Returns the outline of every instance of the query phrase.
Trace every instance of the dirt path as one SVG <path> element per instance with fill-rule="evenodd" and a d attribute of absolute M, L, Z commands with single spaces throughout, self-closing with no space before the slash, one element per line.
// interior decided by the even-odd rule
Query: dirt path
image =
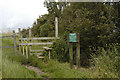
<path fill-rule="evenodd" d="M 40 68 L 27 65 L 24 65 L 25 67 L 29 69 L 34 71 L 35 72 L 39 75 L 44 74 L 46 72 L 42 72 L 40 69 Z"/>

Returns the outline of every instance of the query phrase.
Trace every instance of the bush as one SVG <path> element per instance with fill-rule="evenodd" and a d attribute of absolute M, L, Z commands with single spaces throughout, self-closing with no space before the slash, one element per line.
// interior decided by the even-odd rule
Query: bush
<path fill-rule="evenodd" d="M 55 41 L 52 47 L 53 49 L 51 53 L 51 57 L 60 61 L 65 62 L 69 60 L 69 54 L 68 50 L 69 50 L 67 42 L 68 41 L 63 38 L 59 38 L 61 39 Z"/>
<path fill-rule="evenodd" d="M 118 74 L 120 74 L 119 68 L 120 62 L 119 64 L 120 58 L 120 51 L 119 53 L 120 45 L 118 44 L 114 44 L 110 45 L 105 47 L 107 48 L 101 48 L 99 47 L 97 51 L 97 53 L 101 54 L 99 55 L 95 55 L 91 56 L 94 58 L 90 61 L 93 61 L 95 69 L 95 73 L 99 73 L 95 76 L 97 77 L 102 78 L 104 77 L 105 78 L 115 78 L 119 76 Z"/>

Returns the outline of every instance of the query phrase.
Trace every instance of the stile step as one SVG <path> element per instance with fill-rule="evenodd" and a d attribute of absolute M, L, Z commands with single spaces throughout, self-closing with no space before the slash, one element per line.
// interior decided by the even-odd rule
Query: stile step
<path fill-rule="evenodd" d="M 32 54 L 39 55 L 43 55 L 43 53 L 30 53 Z"/>
<path fill-rule="evenodd" d="M 40 52 L 45 50 L 30 50 L 30 52 Z"/>
<path fill-rule="evenodd" d="M 38 58 L 44 58 L 44 56 L 39 56 L 37 55 Z"/>

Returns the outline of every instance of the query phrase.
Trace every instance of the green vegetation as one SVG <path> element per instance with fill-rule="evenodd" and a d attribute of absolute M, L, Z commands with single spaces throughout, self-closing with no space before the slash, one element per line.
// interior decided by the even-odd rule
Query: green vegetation
<path fill-rule="evenodd" d="M 25 67 L 18 63 L 14 61 L 10 61 L 10 60 L 4 57 L 3 58 L 2 63 L 3 61 L 2 66 L 2 77 L 5 78 L 35 78 L 36 77 L 36 73 L 25 68 Z"/>
<path fill-rule="evenodd" d="M 14 54 L 14 48 L 9 48 L 7 49 L 2 49 L 2 54 L 3 52 L 2 57 L 2 77 L 5 78 L 33 78 L 37 77 L 37 74 L 34 72 L 30 70 L 29 70 L 22 65 L 18 62 L 16 61 L 20 58 L 23 59 L 25 58 L 21 58 L 23 57 L 18 55 L 20 57 L 16 57 Z M 11 37 L 10 39 L 2 39 L 3 42 L 2 45 L 7 45 L 5 46 L 13 45 L 13 42 L 10 41 L 12 41 Z M 12 59 L 15 58 L 16 58 L 16 60 Z"/>
<path fill-rule="evenodd" d="M 95 76 L 101 78 L 105 77 L 114 78 L 118 78 L 120 73 L 120 69 L 119 71 L 120 68 L 119 63 L 120 65 L 119 60 L 120 62 L 120 56 L 119 58 L 120 54 L 120 50 L 119 47 L 120 49 L 120 44 L 115 44 L 111 45 L 105 47 L 108 49 L 102 48 L 99 47 L 98 51 L 97 49 L 97 53 L 101 55 L 97 55 L 94 54 L 92 55 L 91 64 L 94 69 L 93 70 L 93 75 L 91 76 Z"/>
<path fill-rule="evenodd" d="M 55 40 L 53 45 L 49 47 L 53 48 L 51 52 L 51 60 L 48 59 L 48 55 L 46 51 L 44 51 L 45 55 L 45 59 L 38 59 L 35 55 L 29 56 L 28 60 L 21 54 L 17 54 L 19 55 L 15 57 L 13 48 L 9 49 L 3 49 L 3 67 L 2 65 L 3 73 L 3 77 L 14 77 L 12 76 L 19 77 L 37 77 L 62 78 L 119 78 L 120 76 L 120 65 L 120 34 L 120 14 L 118 14 L 118 10 L 120 9 L 119 3 L 71 3 L 47 2 L 46 0 L 45 5 L 48 9 L 49 14 L 47 14 L 40 16 L 39 17 L 33 24 L 32 31 L 32 37 L 53 37 L 55 32 L 55 25 L 54 21 L 55 17 L 58 17 L 59 21 L 59 35 L 60 39 L 59 40 Z M 69 49 L 69 45 L 67 42 L 67 34 L 69 33 L 80 33 L 80 49 L 81 53 L 80 54 L 80 63 L 81 67 L 77 70 L 76 71 L 76 66 L 75 59 L 76 61 L 75 53 L 76 47 L 77 46 L 73 45 L 74 53 L 73 52 L 74 60 L 74 65 L 73 69 L 69 69 Z M 25 68 L 21 65 L 29 65 L 37 67 L 41 69 L 41 70 L 46 73 L 39 76 L 36 73 Z M 3 39 L 3 45 L 13 45 L 13 44 L 12 40 L 8 39 Z M 21 33 L 24 35 L 28 36 L 28 29 L 23 29 Z M 41 46 L 32 46 L 32 49 L 37 49 L 41 48 Z M 17 73 L 12 75 L 12 69 L 21 74 L 17 74 Z M 37 40 L 32 42 L 41 42 Z M 10 68 L 6 69 L 8 65 L 9 67 Z M 22 73 L 23 71 L 23 75 L 21 75 Z"/>
<path fill-rule="evenodd" d="M 107 45 L 106 50 L 103 48 L 99 48 L 97 52 L 97 53 L 101 55 L 98 55 L 92 54 L 91 62 L 91 67 L 86 68 L 80 67 L 80 68 L 76 70 L 77 66 L 75 64 L 73 68 L 74 69 L 70 69 L 69 67 L 69 63 L 61 63 L 57 61 L 54 59 L 48 60 L 48 57 L 42 60 L 37 58 L 35 55 L 31 56 L 30 55 L 28 59 L 26 59 L 26 57 L 21 54 L 17 54 L 19 55 L 17 56 L 14 55 L 14 50 L 13 48 L 3 49 L 3 53 L 5 53 L 1 56 L 3 56 L 2 64 L 2 68 L 3 72 L 2 73 L 4 78 L 39 78 L 43 77 L 56 78 L 118 78 L 119 70 L 119 64 L 118 66 L 119 61 L 118 59 L 120 55 L 119 56 L 119 51 L 120 45 L 118 44 L 112 46 L 108 46 Z M 38 75 L 34 72 L 25 68 L 23 65 L 29 65 L 37 67 L 41 69 L 46 74 Z M 10 40 L 6 41 L 6 43 L 5 44 L 10 42 Z"/>
<path fill-rule="evenodd" d="M 119 3 L 106 3 L 108 2 L 94 3 L 69 3 L 62 2 L 64 3 L 54 2 L 50 2 L 46 1 L 45 4 L 46 8 L 47 7 L 49 14 L 47 14 L 40 16 L 36 20 L 33 24 L 32 31 L 32 36 L 35 37 L 43 37 L 54 36 L 55 34 L 55 17 L 58 17 L 59 25 L 59 38 L 60 36 L 61 40 L 56 40 L 56 41 L 52 47 L 54 48 L 52 52 L 52 56 L 58 60 L 60 61 L 64 61 L 65 62 L 69 60 L 68 57 L 67 34 L 70 33 L 80 33 L 80 40 L 81 62 L 81 66 L 90 66 L 89 59 L 91 58 L 91 54 L 96 52 L 99 46 L 105 48 L 106 44 L 108 45 L 114 43 L 120 43 L 120 23 L 120 18 L 118 12 L 119 8 L 120 10 Z M 24 35 L 28 35 L 28 29 L 22 31 L 23 36 Z M 74 48 L 75 50 L 75 45 Z M 64 58 L 65 57 L 67 58 Z"/>

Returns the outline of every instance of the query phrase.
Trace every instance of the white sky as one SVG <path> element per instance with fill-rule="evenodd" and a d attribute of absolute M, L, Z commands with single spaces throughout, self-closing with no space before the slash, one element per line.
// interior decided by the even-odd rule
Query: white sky
<path fill-rule="evenodd" d="M 16 32 L 19 27 L 24 28 L 31 27 L 33 23 L 40 15 L 41 15 L 49 13 L 47 12 L 47 8 L 45 8 L 43 2 L 45 1 L 43 0 L 0 0 L 0 33 L 1 31 L 4 32 L 8 31 L 8 29 L 12 30 L 16 30 Z"/>

